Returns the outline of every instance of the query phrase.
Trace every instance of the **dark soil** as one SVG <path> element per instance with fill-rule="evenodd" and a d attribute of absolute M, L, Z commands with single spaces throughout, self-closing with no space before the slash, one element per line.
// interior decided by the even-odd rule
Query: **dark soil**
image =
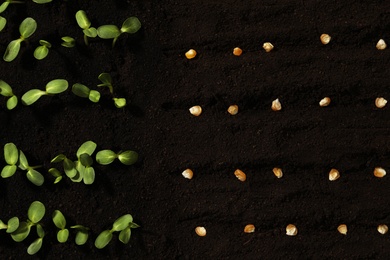
<path fill-rule="evenodd" d="M 43 221 L 47 235 L 37 257 L 43 259 L 337 259 L 388 259 L 390 255 L 390 235 L 380 235 L 376 229 L 379 224 L 390 224 L 390 177 L 375 178 L 372 171 L 377 165 L 390 171 L 390 108 L 377 109 L 373 101 L 379 96 L 390 98 L 390 50 L 378 51 L 374 46 L 381 37 L 390 44 L 390 2 L 377 0 L 311 1 L 236 1 L 185 0 L 141 1 L 55 1 L 41 6 L 30 1 L 22 5 L 10 5 L 3 15 L 9 22 L 0 36 L 1 56 L 10 41 L 19 37 L 18 26 L 25 17 L 34 17 L 39 27 L 27 44 L 23 43 L 18 59 L 10 63 L 0 61 L 0 78 L 10 84 L 19 98 L 31 88 L 43 88 L 51 79 L 62 78 L 73 84 L 79 82 L 97 90 L 98 74 L 106 71 L 112 75 L 116 97 L 126 97 L 129 104 L 123 109 L 115 108 L 108 91 L 101 88 L 102 98 L 97 104 L 75 96 L 70 91 L 53 97 L 45 96 L 29 107 L 20 104 L 11 112 L 5 108 L 5 98 L 0 98 L 0 147 L 11 141 L 25 153 L 31 165 L 43 164 L 41 171 L 46 177 L 43 187 L 33 186 L 20 169 L 13 177 L 0 180 L 0 219 L 6 221 L 14 215 L 25 221 L 29 205 L 37 199 L 45 204 L 47 213 Z M 54 166 L 49 160 L 61 152 L 74 159 L 78 147 L 87 140 L 96 141 L 99 150 L 136 150 L 140 155 L 139 163 L 126 167 L 118 162 L 105 166 L 95 164 L 96 182 L 89 186 L 66 179 L 55 185 L 47 170 Z M 121 24 L 128 16 L 138 16 L 143 28 L 134 35 L 122 35 L 113 49 L 110 40 L 94 39 L 87 48 L 74 16 L 79 9 L 85 10 L 95 27 L 105 24 Z M 115 237 L 104 251 L 96 249 L 93 244 L 97 234 L 110 227 L 115 219 L 129 212 L 141 227 L 133 230 L 130 244 L 124 245 Z M 56 230 L 50 215 L 57 209 L 61 210 L 70 225 L 82 224 L 91 228 L 90 240 L 83 246 L 75 245 L 73 229 L 68 243 L 60 244 L 56 239 Z M 16 243 L 1 229 L 0 236 L 0 259 L 25 259 L 27 246 L 36 238 L 35 229 L 25 242 Z M 54 44 L 47 58 L 36 62 L 32 53 L 41 38 Z M 77 48 L 60 47 L 60 37 L 69 35 L 77 38 Z M 298 236 L 286 237 L 285 228 L 290 222 L 298 226 Z M 330 168 L 338 168 L 342 177 L 333 183 L 327 179 Z M 187 109 L 194 105 L 202 105 L 203 113 L 198 117 L 192 116 Z M 246 182 L 239 182 L 233 173 L 238 167 L 247 174 Z M 270 109 L 271 101 L 280 98 L 283 109 L 276 113 Z M 190 48 L 197 49 L 198 57 L 188 61 L 183 54 Z M 238 104 L 240 111 L 235 117 L 225 111 L 230 104 Z M 323 45 L 318 39 L 323 32 L 333 36 L 329 45 Z M 194 231 L 195 226 L 206 226 L 208 236 L 198 237 Z M 194 179 L 186 180 L 180 173 L 188 167 L 194 170 Z M 317 103 L 326 95 L 332 98 L 331 106 L 324 108 Z M 272 167 L 282 167 L 284 177 L 278 180 L 272 173 Z M 348 224 L 348 234 L 344 236 L 336 232 L 339 224 Z M 253 234 L 245 234 L 242 230 L 250 222 L 257 227 Z M 261 47 L 267 40 L 276 48 L 268 54 Z M 232 49 L 238 45 L 244 51 L 241 57 L 232 56 Z M 2 154 L 0 169 L 5 165 Z"/>

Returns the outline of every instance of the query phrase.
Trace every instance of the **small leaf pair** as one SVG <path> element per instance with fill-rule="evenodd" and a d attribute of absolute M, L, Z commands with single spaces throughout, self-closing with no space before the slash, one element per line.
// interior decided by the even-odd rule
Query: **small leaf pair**
<path fill-rule="evenodd" d="M 131 228 L 138 228 L 139 224 L 133 223 L 133 218 L 130 214 L 126 214 L 117 219 L 113 224 L 112 229 L 101 232 L 95 241 L 95 247 L 99 249 L 101 249 L 105 247 L 111 241 L 113 236 L 113 232 L 120 232 L 119 236 L 119 240 L 126 245 L 129 241 L 131 236 Z"/>
<path fill-rule="evenodd" d="M 117 40 L 120 35 L 124 33 L 128 33 L 133 34 L 137 32 L 141 27 L 141 23 L 137 17 L 128 17 L 123 23 L 121 28 L 120 29 L 115 25 L 103 25 L 97 28 L 97 34 L 100 38 L 105 39 L 113 39 L 112 47 L 114 47 Z"/>
<path fill-rule="evenodd" d="M 50 47 L 51 49 L 51 44 L 48 42 L 44 40 L 40 40 L 39 43 L 42 45 L 38 47 L 37 47 L 34 52 L 34 56 L 37 60 L 41 60 L 48 56 L 49 50 Z"/>
<path fill-rule="evenodd" d="M 1 80 L 0 81 L 0 94 L 8 98 L 6 105 L 8 110 L 11 110 L 16 107 L 16 106 L 18 102 L 18 98 L 14 95 L 11 87 L 5 81 Z"/>
<path fill-rule="evenodd" d="M 69 235 L 69 231 L 70 230 L 66 229 L 66 220 L 63 214 L 59 210 L 55 210 L 53 213 L 52 218 L 53 222 L 56 226 L 56 227 L 60 229 L 57 233 L 57 240 L 61 243 L 65 243 L 68 239 Z"/>
<path fill-rule="evenodd" d="M 84 41 L 87 46 L 88 44 L 88 38 L 94 38 L 97 36 L 97 32 L 96 28 L 92 27 L 90 27 L 91 25 L 91 23 L 86 14 L 85 11 L 81 10 L 80 10 L 75 14 L 76 20 L 80 28 L 83 29 L 84 37 Z"/>
<path fill-rule="evenodd" d="M 99 164 L 103 165 L 107 165 L 111 163 L 117 158 L 118 158 L 120 162 L 126 165 L 131 165 L 137 162 L 138 158 L 138 153 L 128 150 L 130 151 L 125 151 L 117 153 L 114 152 L 110 150 L 101 150 L 103 151 L 99 151 L 96 155 L 96 160 Z"/>
<path fill-rule="evenodd" d="M 71 37 L 67 36 L 65 36 L 61 38 L 63 42 L 60 44 L 64 47 L 71 48 L 75 46 L 75 39 Z"/>
<path fill-rule="evenodd" d="M 68 81 L 67 81 L 63 79 L 56 79 L 47 83 L 45 91 L 37 89 L 32 89 L 27 92 L 23 95 L 21 99 L 24 105 L 30 105 L 36 102 L 41 96 L 45 95 L 49 95 L 58 94 L 63 92 L 67 90 L 68 86 Z"/>
<path fill-rule="evenodd" d="M 11 233 L 15 231 L 19 226 L 19 219 L 16 217 L 12 217 L 14 218 L 9 219 L 7 223 L 8 224 L 3 223 L 0 219 L 0 229 L 6 229 L 7 234 L 8 233 Z"/>
<path fill-rule="evenodd" d="M 112 79 L 109 73 L 101 73 L 98 77 L 98 79 L 103 83 L 96 86 L 101 87 L 108 87 L 111 94 L 114 92 L 112 84 Z M 117 98 L 113 97 L 114 103 L 117 108 L 121 108 L 125 106 L 126 106 L 126 99 L 124 98 Z"/>
<path fill-rule="evenodd" d="M 100 99 L 100 94 L 98 91 L 89 89 L 88 87 L 84 85 L 79 83 L 75 83 L 72 87 L 72 92 L 76 95 L 83 98 L 87 98 L 91 101 L 95 103 L 97 103 Z"/>
<path fill-rule="evenodd" d="M 9 43 L 4 54 L 3 59 L 8 62 L 10 62 L 14 60 L 17 56 L 20 50 L 20 48 L 21 42 L 25 41 L 36 31 L 37 25 L 36 21 L 33 18 L 29 17 L 22 21 L 22 22 L 19 27 L 20 37 L 19 39 L 14 40 Z"/>

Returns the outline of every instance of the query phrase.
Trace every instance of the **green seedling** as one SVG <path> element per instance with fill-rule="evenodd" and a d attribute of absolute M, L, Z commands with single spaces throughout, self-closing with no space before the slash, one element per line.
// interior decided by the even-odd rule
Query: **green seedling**
<path fill-rule="evenodd" d="M 4 54 L 3 59 L 8 62 L 10 62 L 14 60 L 17 56 L 19 52 L 20 48 L 21 42 L 26 41 L 35 31 L 37 27 L 37 25 L 36 21 L 32 18 L 29 17 L 22 21 L 19 28 L 20 35 L 21 35 L 19 39 L 14 40 L 9 43 Z"/>
<path fill-rule="evenodd" d="M 27 171 L 26 175 L 29 181 L 36 185 L 37 186 L 41 186 L 44 182 L 44 178 L 42 174 L 35 170 L 37 168 L 43 167 L 41 166 L 29 166 L 27 159 L 24 154 L 20 149 L 19 151 L 19 166 L 18 166 L 21 170 L 25 170 Z"/>
<path fill-rule="evenodd" d="M 34 0 L 32 1 L 39 4 L 43 4 L 47 3 L 52 2 L 52 0 Z"/>
<path fill-rule="evenodd" d="M 6 232 L 9 233 L 13 233 L 19 226 L 19 219 L 16 217 L 12 217 L 14 218 L 9 219 L 7 223 L 8 224 L 3 223 L 0 219 L 0 230 L 2 229 L 6 229 Z"/>
<path fill-rule="evenodd" d="M 0 32 L 3 30 L 6 25 L 7 21 L 4 17 L 0 16 Z"/>
<path fill-rule="evenodd" d="M 51 175 L 55 177 L 54 184 L 55 184 L 59 183 L 62 179 L 63 178 L 62 174 L 58 169 L 54 168 L 50 168 L 48 171 Z"/>
<path fill-rule="evenodd" d="M 133 151 L 127 151 L 116 153 L 110 150 L 101 150 L 103 151 L 99 151 L 96 155 L 96 162 L 102 165 L 107 165 L 111 163 L 117 158 L 118 158 L 120 162 L 126 165 L 131 165 L 137 162 L 138 158 L 138 153 L 137 153 Z"/>
<path fill-rule="evenodd" d="M 7 83 L 2 80 L 0 80 L 0 94 L 8 98 L 6 105 L 8 110 L 11 110 L 16 107 L 16 106 L 18 102 L 18 98 L 14 95 L 11 87 Z"/>
<path fill-rule="evenodd" d="M 103 83 L 96 86 L 101 87 L 108 87 L 111 94 L 114 92 L 112 84 L 112 79 L 109 73 L 101 73 L 98 77 L 98 79 Z M 121 108 L 125 106 L 126 106 L 126 99 L 124 98 L 116 98 L 114 97 L 113 99 L 114 103 L 117 108 Z"/>
<path fill-rule="evenodd" d="M 120 232 L 119 236 L 119 240 L 126 245 L 129 241 L 131 236 L 131 228 L 138 228 L 139 224 L 133 223 L 133 218 L 130 214 L 126 214 L 117 219 L 113 224 L 112 229 L 101 232 L 95 241 L 95 247 L 99 249 L 103 248 L 111 241 L 113 236 L 113 232 Z"/>
<path fill-rule="evenodd" d="M 75 39 L 71 37 L 67 36 L 61 38 L 63 42 L 60 44 L 64 47 L 71 48 L 75 46 Z"/>
<path fill-rule="evenodd" d="M 88 234 L 89 228 L 85 227 L 81 225 L 80 225 L 71 226 L 71 228 L 78 230 L 77 231 L 75 239 L 75 243 L 78 245 L 84 245 L 87 241 L 89 236 Z"/>
<path fill-rule="evenodd" d="M 11 234 L 12 239 L 17 242 L 20 242 L 27 238 L 30 232 L 32 226 L 37 226 L 37 232 L 39 230 L 38 229 L 42 229 L 42 226 L 38 223 L 41 221 L 45 214 L 45 207 L 42 203 L 38 201 L 34 201 L 30 206 L 28 210 L 28 220 L 25 222 L 20 222 L 18 228 L 13 232 Z"/>
<path fill-rule="evenodd" d="M 118 108 L 124 108 L 122 107 L 126 106 L 126 99 L 124 98 L 113 98 L 115 106 Z"/>
<path fill-rule="evenodd" d="M 59 210 L 55 210 L 52 217 L 53 221 L 56 226 L 56 227 L 60 229 L 57 233 L 57 240 L 61 243 L 65 243 L 68 239 L 69 235 L 69 231 L 70 230 L 66 229 L 66 220 L 64 216 Z"/>
<path fill-rule="evenodd" d="M 0 13 L 4 12 L 7 8 L 9 5 L 10 4 L 21 4 L 25 2 L 23 1 L 7 0 L 3 2 L 0 6 Z"/>
<path fill-rule="evenodd" d="M 21 98 L 24 105 L 30 105 L 36 102 L 41 96 L 46 95 L 52 95 L 61 93 L 67 90 L 68 86 L 68 81 L 67 81 L 63 79 L 56 79 L 47 83 L 45 91 L 37 89 L 32 89 L 25 93 Z"/>
<path fill-rule="evenodd" d="M 115 25 L 103 25 L 97 28 L 97 34 L 100 38 L 105 39 L 113 39 L 112 47 L 114 47 L 117 40 L 120 35 L 124 33 L 128 33 L 133 34 L 137 32 L 141 27 L 141 23 L 137 17 L 128 17 L 123 23 L 121 28 L 120 29 Z"/>
<path fill-rule="evenodd" d="M 91 101 L 95 103 L 99 101 L 100 99 L 100 94 L 98 91 L 89 89 L 88 87 L 84 85 L 79 83 L 75 83 L 72 87 L 72 92 L 76 95 L 80 97 L 87 98 Z"/>
<path fill-rule="evenodd" d="M 96 28 L 92 27 L 90 27 L 91 25 L 91 23 L 88 18 L 85 12 L 86 11 L 80 10 L 75 14 L 76 20 L 80 28 L 83 29 L 84 37 L 84 41 L 87 46 L 88 44 L 88 38 L 94 38 L 97 36 L 97 32 Z"/>
<path fill-rule="evenodd" d="M 13 176 L 17 169 L 17 165 L 19 154 L 19 152 L 15 144 L 11 143 L 7 143 L 4 147 L 4 157 L 7 164 L 3 169 L 1 173 L 1 177 L 3 178 L 7 178 Z"/>
<path fill-rule="evenodd" d="M 41 225 L 39 223 L 37 226 L 37 232 L 38 238 L 31 243 L 27 250 L 27 251 L 29 255 L 33 255 L 35 254 L 41 249 L 43 241 L 43 237 L 45 236 L 45 233 Z"/>
<path fill-rule="evenodd" d="M 40 40 L 39 43 L 42 45 L 38 47 L 37 47 L 34 52 L 34 57 L 39 60 L 41 60 L 45 58 L 48 54 L 49 52 L 49 48 L 51 48 L 51 44 L 48 42 L 44 40 Z"/>

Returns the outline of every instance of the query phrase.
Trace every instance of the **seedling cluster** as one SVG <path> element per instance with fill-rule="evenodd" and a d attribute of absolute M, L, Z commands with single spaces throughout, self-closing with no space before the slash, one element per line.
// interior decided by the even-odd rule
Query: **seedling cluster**
<path fill-rule="evenodd" d="M 43 228 L 44 224 L 41 222 L 46 213 L 46 207 L 41 201 L 35 201 L 30 204 L 27 214 L 27 220 L 20 222 L 18 217 L 13 217 L 8 220 L 7 224 L 0 220 L 0 230 L 4 229 L 10 234 L 12 239 L 16 242 L 22 242 L 28 237 L 33 227 L 36 227 L 37 237 L 27 248 L 27 252 L 30 256 L 36 254 L 41 248 L 43 244 L 43 239 L 46 234 Z M 111 241 L 113 232 L 120 232 L 119 239 L 122 243 L 126 244 L 129 242 L 131 235 L 131 229 L 140 227 L 139 225 L 133 222 L 133 217 L 129 214 L 125 214 L 114 222 L 112 229 L 101 232 L 95 241 L 95 246 L 99 249 L 103 248 Z M 57 241 L 60 243 L 67 243 L 70 233 L 69 229 L 65 227 L 67 223 L 64 214 L 59 210 L 54 210 L 52 216 L 52 220 L 55 226 L 59 229 L 57 232 Z M 76 230 L 75 241 L 76 245 L 84 245 L 87 241 L 89 237 L 89 228 L 78 224 L 70 227 L 72 229 Z"/>

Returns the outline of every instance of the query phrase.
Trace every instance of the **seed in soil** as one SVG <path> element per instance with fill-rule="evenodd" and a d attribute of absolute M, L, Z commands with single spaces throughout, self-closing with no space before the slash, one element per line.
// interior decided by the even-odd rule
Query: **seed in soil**
<path fill-rule="evenodd" d="M 378 225 L 377 230 L 379 233 L 383 235 L 387 233 L 388 231 L 388 226 L 384 224 L 380 224 L 382 225 Z"/>
<path fill-rule="evenodd" d="M 332 100 L 328 97 L 326 97 L 322 99 L 319 103 L 319 104 L 321 107 L 325 107 L 329 105 L 331 101 Z"/>
<path fill-rule="evenodd" d="M 234 115 L 236 115 L 238 112 L 238 106 L 236 105 L 233 105 L 229 106 L 228 110 L 227 110 L 229 114 Z"/>
<path fill-rule="evenodd" d="M 282 108 L 281 104 L 279 100 L 280 99 L 277 99 L 273 101 L 271 107 L 272 110 L 275 111 L 280 111 Z"/>
<path fill-rule="evenodd" d="M 279 168 L 275 167 L 274 169 L 273 167 L 273 171 L 274 175 L 278 178 L 282 178 L 283 177 L 283 173 L 281 168 Z"/>
<path fill-rule="evenodd" d="M 255 230 L 255 226 L 253 224 L 249 224 L 245 226 L 244 231 L 246 233 L 253 233 Z"/>
<path fill-rule="evenodd" d="M 202 108 L 199 106 L 194 106 L 189 109 L 189 110 L 191 114 L 195 116 L 199 116 L 202 112 Z"/>
<path fill-rule="evenodd" d="M 330 181 L 334 181 L 338 179 L 340 176 L 340 174 L 338 170 L 336 169 L 331 169 L 329 173 L 329 179 Z"/>
<path fill-rule="evenodd" d="M 374 170 L 374 176 L 380 178 L 384 177 L 386 175 L 386 171 L 382 168 L 380 167 L 376 167 Z"/>
<path fill-rule="evenodd" d="M 377 42 L 376 47 L 378 50 L 382 50 L 386 49 L 387 45 L 383 39 L 381 39 Z"/>
<path fill-rule="evenodd" d="M 182 176 L 187 179 L 192 179 L 193 177 L 193 171 L 191 169 L 187 169 L 182 172 Z"/>
<path fill-rule="evenodd" d="M 387 100 L 382 97 L 378 97 L 377 99 L 376 97 L 375 104 L 377 108 L 382 108 L 386 106 L 387 102 Z"/>
<path fill-rule="evenodd" d="M 274 46 L 269 42 L 265 42 L 263 45 L 263 49 L 267 52 L 269 52 L 273 50 L 274 48 Z"/>
<path fill-rule="evenodd" d="M 200 226 L 199 226 L 195 228 L 195 231 L 197 235 L 202 237 L 205 236 L 206 236 L 206 229 L 204 227 Z"/>
<path fill-rule="evenodd" d="M 325 45 L 329 43 L 331 39 L 331 36 L 327 34 L 322 34 L 320 37 L 321 42 Z"/>
<path fill-rule="evenodd" d="M 243 52 L 241 48 L 237 47 L 233 49 L 233 54 L 236 56 L 240 56 L 242 53 Z"/>
<path fill-rule="evenodd" d="M 286 230 L 286 235 L 290 236 L 294 236 L 297 235 L 298 231 L 295 225 L 292 224 L 288 224 L 290 225 L 287 225 Z"/>
<path fill-rule="evenodd" d="M 340 234 L 347 235 L 348 230 L 346 225 L 344 224 L 340 224 L 342 225 L 339 225 L 337 229 Z"/>
<path fill-rule="evenodd" d="M 246 174 L 242 171 L 240 169 L 236 169 L 234 173 L 238 180 L 242 181 L 243 183 L 246 179 Z"/>
<path fill-rule="evenodd" d="M 192 49 L 188 50 L 185 54 L 186 58 L 188 59 L 192 59 L 196 57 L 197 53 L 194 49 Z"/>

